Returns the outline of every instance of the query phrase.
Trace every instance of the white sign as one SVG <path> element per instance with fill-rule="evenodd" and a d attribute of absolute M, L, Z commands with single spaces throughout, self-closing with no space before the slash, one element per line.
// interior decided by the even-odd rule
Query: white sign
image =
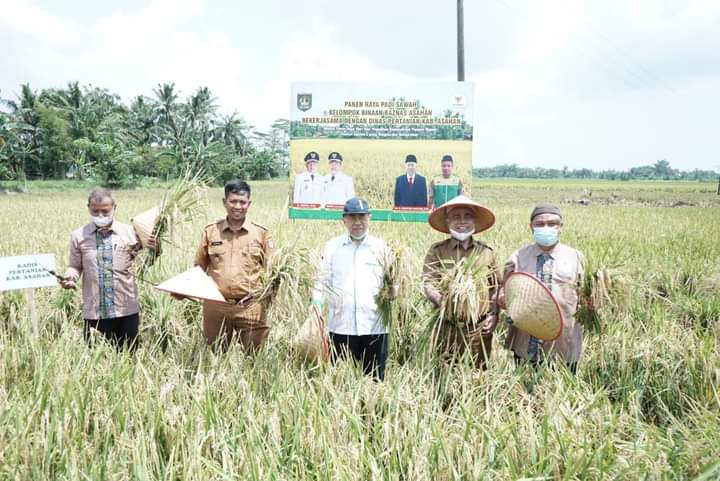
<path fill-rule="evenodd" d="M 55 276 L 48 271 L 55 271 L 55 258 L 54 254 L 35 254 L 35 255 L 4 257 L 0 257 L 0 291 L 42 287 L 53 287 L 59 285 Z"/>

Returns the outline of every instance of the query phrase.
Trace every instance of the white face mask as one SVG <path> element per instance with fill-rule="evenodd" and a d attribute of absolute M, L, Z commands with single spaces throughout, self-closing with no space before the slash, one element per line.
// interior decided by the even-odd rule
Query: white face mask
<path fill-rule="evenodd" d="M 108 226 L 112 223 L 113 219 L 112 215 L 108 216 L 104 216 L 100 215 L 102 216 L 91 216 L 92 221 L 96 227 L 101 228 L 107 227 Z"/>
<path fill-rule="evenodd" d="M 361 236 L 357 236 L 357 237 L 351 234 L 349 234 L 350 238 L 355 241 L 360 241 L 364 239 L 367 235 L 367 231 L 365 231 Z"/>
<path fill-rule="evenodd" d="M 453 238 L 461 242 L 463 242 L 468 239 L 473 235 L 474 231 L 470 231 L 466 233 L 462 233 L 449 229 L 450 233 L 452 237 Z"/>

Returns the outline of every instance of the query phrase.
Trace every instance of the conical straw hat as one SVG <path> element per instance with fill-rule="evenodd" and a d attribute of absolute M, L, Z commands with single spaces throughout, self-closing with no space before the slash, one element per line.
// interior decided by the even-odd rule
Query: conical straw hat
<path fill-rule="evenodd" d="M 445 233 L 449 233 L 447 222 L 448 211 L 455 207 L 462 206 L 467 207 L 473 210 L 475 215 L 475 232 L 479 233 L 488 229 L 494 225 L 495 221 L 495 215 L 490 209 L 478 203 L 463 195 L 460 195 L 441 205 L 431 213 L 428 219 L 429 224 L 436 230 Z"/>
<path fill-rule="evenodd" d="M 303 322 L 293 340 L 293 345 L 295 350 L 303 360 L 312 362 L 325 361 L 329 358 L 329 343 L 322 317 L 314 305 L 312 311 L 306 320 Z"/>
<path fill-rule="evenodd" d="M 200 267 L 196 266 L 188 270 L 159 284 L 156 288 L 159 290 L 194 298 L 222 302 L 226 302 L 217 285 Z"/>
<path fill-rule="evenodd" d="M 134 216 L 131 221 L 136 233 L 143 245 L 147 245 L 150 238 L 152 237 L 154 229 L 159 217 L 159 207 L 154 207 Z"/>
<path fill-rule="evenodd" d="M 512 325 L 536 338 L 548 341 L 552 341 L 561 335 L 563 322 L 562 313 L 555 297 L 549 289 L 537 278 L 529 274 L 521 272 L 514 272 L 507 276 L 504 283 L 506 311 L 511 319 Z"/>

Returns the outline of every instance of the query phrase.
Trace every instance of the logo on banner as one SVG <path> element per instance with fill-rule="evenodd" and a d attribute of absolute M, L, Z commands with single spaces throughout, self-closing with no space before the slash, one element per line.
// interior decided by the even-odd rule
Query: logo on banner
<path fill-rule="evenodd" d="M 309 110 L 312 106 L 312 94 L 307 93 L 297 94 L 297 105 L 298 109 L 304 112 Z"/>
<path fill-rule="evenodd" d="M 453 95 L 450 99 L 450 103 L 451 107 L 456 108 L 464 108 L 466 105 L 466 100 L 464 95 L 460 94 L 456 95 Z"/>

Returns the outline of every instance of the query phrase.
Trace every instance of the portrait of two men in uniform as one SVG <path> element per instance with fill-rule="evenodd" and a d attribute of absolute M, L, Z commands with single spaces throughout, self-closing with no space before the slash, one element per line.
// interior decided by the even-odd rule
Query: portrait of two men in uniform
<path fill-rule="evenodd" d="M 320 174 L 318 170 L 320 159 L 318 152 L 312 151 L 307 153 L 304 159 L 306 170 L 296 176 L 293 193 L 293 205 L 313 208 L 343 206 L 348 199 L 355 196 L 352 177 L 342 172 L 343 156 L 338 152 L 331 152 L 328 157 L 328 173 L 324 175 Z"/>

